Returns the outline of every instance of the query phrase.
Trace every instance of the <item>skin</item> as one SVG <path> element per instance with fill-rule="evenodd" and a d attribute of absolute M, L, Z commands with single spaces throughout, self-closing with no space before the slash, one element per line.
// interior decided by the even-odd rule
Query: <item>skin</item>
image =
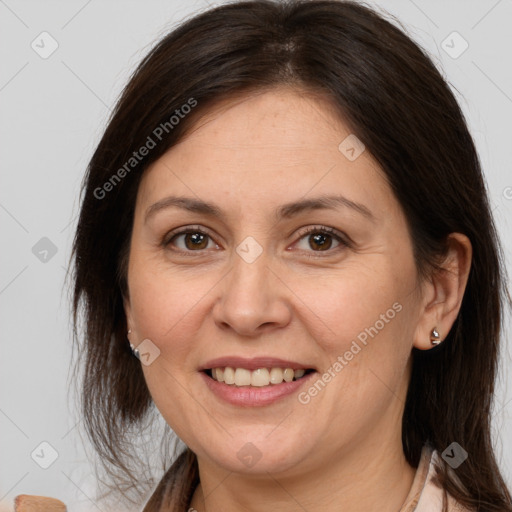
<path fill-rule="evenodd" d="M 352 132 L 325 98 L 282 87 L 218 104 L 193 130 L 146 171 L 138 192 L 131 243 L 125 309 L 134 345 L 148 338 L 160 349 L 160 356 L 142 369 L 154 402 L 169 425 L 197 455 L 201 482 L 190 503 L 198 512 L 279 510 L 285 512 L 298 510 L 359 512 L 399 510 L 410 489 L 415 471 L 404 459 L 401 440 L 401 422 L 410 372 L 411 348 L 431 349 L 430 334 L 435 327 L 444 339 L 457 316 L 469 269 L 472 249 L 466 236 L 451 234 L 445 270 L 424 281 L 419 280 L 406 218 L 376 162 L 367 150 L 350 162 L 337 146 Z M 219 400 L 207 387 L 197 369 L 209 359 L 231 355 L 247 357 L 271 356 L 305 363 L 322 373 L 346 352 L 360 333 L 371 326 L 397 302 L 402 308 L 307 405 L 299 402 L 296 393 L 265 407 L 237 407 Z M 372 214 L 370 218 L 349 207 L 307 210 L 289 218 L 275 218 L 274 210 L 286 203 L 335 193 L 364 206 Z M 144 219 L 149 207 L 170 195 L 191 197 L 216 204 L 224 213 L 223 219 L 170 206 Z M 236 247 L 250 235 L 263 251 L 252 264 L 237 255 Z M 171 232 L 198 226 L 209 235 L 199 249 L 184 235 L 173 238 Z M 250 441 L 262 456 L 254 466 L 246 467 L 236 453 Z M 351 240 L 347 246 L 330 236 L 316 244 L 313 236 L 327 226 Z M 303 234 L 307 227 L 318 228 L 314 233 Z"/>

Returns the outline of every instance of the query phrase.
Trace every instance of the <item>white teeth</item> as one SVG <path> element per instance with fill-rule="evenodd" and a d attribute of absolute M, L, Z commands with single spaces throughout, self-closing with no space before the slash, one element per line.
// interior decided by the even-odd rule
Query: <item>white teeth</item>
<path fill-rule="evenodd" d="M 229 385 L 262 387 L 272 384 L 279 384 L 283 382 L 291 382 L 304 376 L 306 369 L 300 369 L 294 370 L 290 368 L 283 369 L 281 368 L 260 368 L 253 371 L 243 368 L 238 368 L 226 367 L 224 368 L 213 368 L 211 373 L 213 379 Z"/>
<path fill-rule="evenodd" d="M 236 386 L 246 386 L 251 384 L 251 373 L 249 370 L 241 368 L 236 368 L 235 373 L 235 382 L 234 382 Z"/>
<path fill-rule="evenodd" d="M 235 373 L 234 369 L 230 367 L 226 367 L 223 373 L 224 381 L 226 384 L 233 385 L 235 382 Z"/>
<path fill-rule="evenodd" d="M 283 373 L 283 377 L 286 382 L 289 382 L 293 381 L 294 375 L 294 370 L 289 368 L 286 368 Z"/>
<path fill-rule="evenodd" d="M 269 371 L 265 368 L 255 370 L 251 374 L 251 386 L 260 387 L 269 385 L 270 376 Z"/>
<path fill-rule="evenodd" d="M 299 369 L 294 371 L 294 375 L 295 379 L 297 379 L 301 377 L 305 374 L 305 370 L 303 369 Z"/>
<path fill-rule="evenodd" d="M 270 383 L 274 384 L 278 384 L 282 382 L 283 380 L 283 370 L 280 368 L 272 368 L 270 371 Z"/>

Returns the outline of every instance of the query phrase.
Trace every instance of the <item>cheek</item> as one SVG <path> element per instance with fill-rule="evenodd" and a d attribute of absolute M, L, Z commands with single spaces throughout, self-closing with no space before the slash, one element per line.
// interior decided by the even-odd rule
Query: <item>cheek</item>
<path fill-rule="evenodd" d="M 329 411 L 327 415 L 333 418 L 342 418 L 348 429 L 359 430 L 362 424 L 369 425 L 375 424 L 395 397 L 402 395 L 407 364 L 410 355 L 416 310 L 414 300 L 410 290 L 414 289 L 415 275 L 414 265 L 395 266 L 390 263 L 377 265 L 376 260 L 373 264 L 355 267 L 328 279 L 319 280 L 313 289 L 305 279 L 297 293 L 310 308 L 303 307 L 309 326 L 318 326 L 314 339 L 322 349 L 324 356 L 323 373 L 330 381 L 319 395 L 317 406 Z"/>
<path fill-rule="evenodd" d="M 194 308 L 207 291 L 206 287 L 196 282 L 188 282 L 186 286 L 175 279 L 169 281 L 163 276 L 157 278 L 151 277 L 145 280 L 143 274 L 134 282 L 131 304 L 139 337 L 150 339 L 159 346 L 161 350 L 165 350 L 168 340 L 179 339 L 175 334 L 185 331 L 193 334 L 195 325 L 192 321 L 195 313 Z M 139 279 L 143 281 L 138 283 Z"/>
<path fill-rule="evenodd" d="M 294 284 L 294 291 L 300 299 L 302 316 L 307 319 L 308 326 L 315 326 L 315 338 L 332 357 L 349 349 L 353 340 L 364 342 L 379 336 L 381 343 L 385 343 L 384 338 L 393 337 L 395 343 L 404 327 L 404 321 L 408 315 L 404 315 L 405 303 L 410 301 L 410 293 L 415 277 L 414 266 L 405 262 L 397 267 L 391 262 L 375 256 L 366 258 L 366 262 L 349 263 L 322 275 L 297 277 Z"/>
<path fill-rule="evenodd" d="M 190 434 L 201 428 L 197 423 L 203 418 L 189 389 L 197 384 L 196 377 L 197 351 L 193 341 L 199 337 L 198 332 L 201 325 L 200 317 L 205 314 L 204 308 L 205 298 L 214 284 L 206 275 L 202 278 L 188 276 L 174 272 L 168 268 L 164 269 L 149 258 L 138 258 L 134 253 L 130 275 L 130 303 L 139 341 L 148 338 L 160 349 L 160 355 L 151 365 L 142 367 L 146 383 L 155 404 L 166 421 L 185 442 L 193 443 L 195 438 L 189 439 Z"/>
<path fill-rule="evenodd" d="M 401 396 L 406 378 L 407 364 L 410 354 L 416 317 L 414 287 L 416 275 L 414 263 L 404 258 L 399 262 L 375 256 L 367 259 L 368 264 L 348 265 L 327 278 L 317 279 L 313 288 L 309 279 L 303 279 L 296 293 L 311 308 L 303 307 L 309 326 L 318 326 L 314 336 L 324 355 L 323 373 L 330 381 L 317 400 L 332 418 L 343 417 L 346 423 L 348 410 L 355 431 L 363 424 L 373 424 L 396 396 Z"/>
<path fill-rule="evenodd" d="M 191 361 L 192 356 L 197 358 L 190 340 L 198 339 L 209 297 L 219 278 L 218 273 L 205 271 L 200 273 L 174 269 L 140 250 L 132 254 L 129 273 L 131 311 L 137 331 L 137 335 L 140 340 L 148 338 L 158 347 L 165 360 L 166 367 L 181 369 L 196 365 L 197 361 Z"/>

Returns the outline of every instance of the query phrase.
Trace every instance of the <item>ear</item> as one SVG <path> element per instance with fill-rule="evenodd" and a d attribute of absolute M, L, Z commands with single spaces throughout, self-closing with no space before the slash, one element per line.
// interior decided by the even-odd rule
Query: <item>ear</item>
<path fill-rule="evenodd" d="M 451 233 L 448 237 L 447 242 L 448 250 L 445 258 L 440 266 L 440 270 L 436 270 L 428 281 L 424 282 L 422 286 L 422 293 L 423 301 L 419 319 L 414 338 L 413 346 L 421 350 L 427 350 L 433 348 L 432 339 L 433 328 L 438 332 L 441 341 L 445 339 L 453 325 L 459 312 L 468 279 L 472 257 L 472 246 L 467 236 L 459 233 Z"/>

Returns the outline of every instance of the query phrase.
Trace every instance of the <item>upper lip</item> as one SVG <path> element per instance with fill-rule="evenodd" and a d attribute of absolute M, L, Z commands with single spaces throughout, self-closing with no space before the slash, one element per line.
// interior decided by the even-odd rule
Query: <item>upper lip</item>
<path fill-rule="evenodd" d="M 229 367 L 234 368 L 244 368 L 250 370 L 255 370 L 261 368 L 272 368 L 276 367 L 296 369 L 314 369 L 311 365 L 293 361 L 267 356 L 263 356 L 252 358 L 248 358 L 233 356 L 229 356 L 225 357 L 221 357 L 210 360 L 200 367 L 199 370 L 202 371 L 217 368 Z"/>

